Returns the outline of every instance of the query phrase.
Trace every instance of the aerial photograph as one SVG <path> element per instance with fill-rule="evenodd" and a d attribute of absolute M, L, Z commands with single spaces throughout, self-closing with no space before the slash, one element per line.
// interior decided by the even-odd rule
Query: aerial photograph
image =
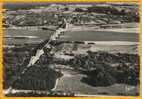
<path fill-rule="evenodd" d="M 136 97 L 140 95 L 140 56 L 139 50 L 140 42 L 139 43 L 140 27 L 139 2 L 4 2 L 3 5 L 3 44 L 3 96 L 8 97 L 107 97 L 126 97 L 131 96 Z"/>

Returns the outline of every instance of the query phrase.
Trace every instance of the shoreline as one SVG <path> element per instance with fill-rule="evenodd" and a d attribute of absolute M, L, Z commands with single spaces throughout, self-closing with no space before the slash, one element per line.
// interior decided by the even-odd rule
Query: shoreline
<path fill-rule="evenodd" d="M 71 31 L 83 31 L 81 30 L 88 31 L 102 31 L 109 32 L 113 32 L 117 33 L 119 30 L 119 33 L 134 33 L 139 34 L 140 32 L 140 28 L 109 28 L 103 29 L 105 28 L 101 28 L 87 27 L 89 28 L 83 27 L 75 27 L 68 30 Z"/>

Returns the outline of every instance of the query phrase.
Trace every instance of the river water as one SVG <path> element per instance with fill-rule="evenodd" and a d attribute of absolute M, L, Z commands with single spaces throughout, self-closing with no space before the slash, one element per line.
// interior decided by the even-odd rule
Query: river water
<path fill-rule="evenodd" d="M 139 35 L 138 33 L 134 33 L 118 32 L 120 31 L 116 32 L 110 31 L 112 32 L 104 31 L 91 31 L 87 30 L 89 31 L 69 31 L 65 32 L 65 34 L 58 40 L 62 40 L 77 41 L 121 41 L 138 42 L 139 40 Z M 47 39 L 49 39 L 49 38 L 53 33 L 53 31 L 47 30 L 27 30 L 21 29 L 23 30 L 19 29 L 15 30 L 16 29 L 5 29 L 3 30 L 4 34 L 4 43 L 5 45 L 10 44 L 16 44 L 33 43 L 39 43 Z"/>

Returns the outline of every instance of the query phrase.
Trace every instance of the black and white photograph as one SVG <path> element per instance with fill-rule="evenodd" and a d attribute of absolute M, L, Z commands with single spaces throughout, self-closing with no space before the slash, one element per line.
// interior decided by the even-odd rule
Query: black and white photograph
<path fill-rule="evenodd" d="M 139 49 L 140 43 L 139 39 L 140 37 L 140 6 L 139 2 L 4 2 L 2 12 L 3 16 L 2 20 L 3 30 L 3 95 L 6 97 L 107 97 L 124 97 L 131 96 L 135 97 L 139 96 L 140 92 L 140 53 Z"/>

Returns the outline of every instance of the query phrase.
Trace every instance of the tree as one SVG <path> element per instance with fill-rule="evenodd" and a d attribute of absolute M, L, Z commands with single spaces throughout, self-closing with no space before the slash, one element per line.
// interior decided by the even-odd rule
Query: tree
<path fill-rule="evenodd" d="M 77 8 L 73 11 L 78 12 L 83 12 L 84 10 L 80 8 Z"/>

